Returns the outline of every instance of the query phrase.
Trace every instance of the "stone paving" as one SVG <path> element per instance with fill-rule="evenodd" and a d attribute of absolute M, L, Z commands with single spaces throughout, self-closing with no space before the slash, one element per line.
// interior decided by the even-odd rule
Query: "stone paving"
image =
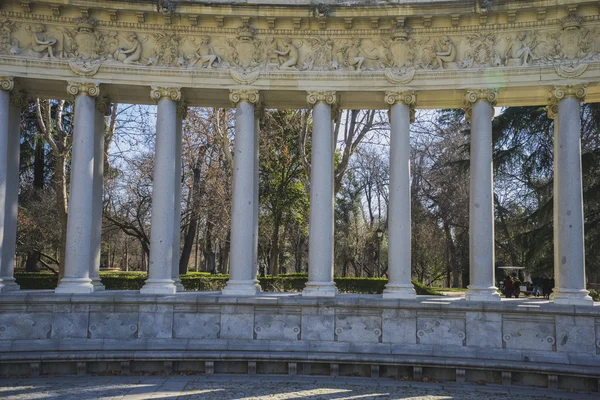
<path fill-rule="evenodd" d="M 309 377 L 265 376 L 233 376 L 229 375 L 197 376 L 92 376 L 25 379 L 0 379 L 0 399 L 49 399 L 53 400 L 122 399 L 132 400 L 143 399 L 195 399 L 210 400 L 259 399 L 282 400 L 287 399 L 324 400 L 377 399 L 430 400 L 464 399 L 469 400 L 500 400 L 509 399 L 530 400 L 553 399 L 598 399 L 598 394 L 586 394 L 538 389 L 512 387 L 508 388 L 495 385 L 462 385 L 443 383 L 430 383 L 399 381 L 384 379 Z"/>

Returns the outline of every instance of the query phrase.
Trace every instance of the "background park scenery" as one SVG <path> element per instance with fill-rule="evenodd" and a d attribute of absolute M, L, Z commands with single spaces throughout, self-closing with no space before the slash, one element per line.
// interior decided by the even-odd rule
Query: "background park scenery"
<path fill-rule="evenodd" d="M 469 284 L 469 127 L 462 110 L 419 110 L 411 127 L 412 275 L 418 294 L 436 294 L 435 288 L 462 288 Z M 334 179 L 335 209 L 334 275 L 341 293 L 381 293 L 387 279 L 387 219 L 389 164 L 389 125 L 386 111 L 343 111 L 335 123 L 336 146 Z M 553 274 L 553 124 L 544 107 L 514 107 L 498 109 L 493 123 L 495 232 L 496 266 L 524 266 L 525 275 L 533 277 Z M 16 278 L 22 289 L 53 289 L 62 271 L 69 200 L 70 155 L 73 123 L 73 104 L 66 101 L 35 99 L 23 110 L 22 127 Z M 262 288 L 267 291 L 301 291 L 306 280 L 308 257 L 308 224 L 311 165 L 310 155 L 312 122 L 310 110 L 266 110 L 260 124 L 260 195 L 258 268 Z M 184 287 L 189 290 L 221 290 L 229 272 L 230 221 L 235 109 L 188 108 L 183 135 L 180 272 Z M 148 267 L 156 107 L 113 104 L 111 115 L 106 118 L 102 242 L 101 277 L 107 289 L 140 289 Z M 582 105 L 582 151 L 586 271 L 588 283 L 600 282 L 600 131 L 600 105 Z M 504 272 L 499 268 L 496 279 L 502 281 Z"/>

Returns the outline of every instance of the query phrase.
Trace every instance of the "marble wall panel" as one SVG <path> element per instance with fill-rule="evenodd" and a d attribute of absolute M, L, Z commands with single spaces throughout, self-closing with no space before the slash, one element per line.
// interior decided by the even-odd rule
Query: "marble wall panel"
<path fill-rule="evenodd" d="M 503 344 L 502 339 L 502 315 L 498 313 L 484 312 L 466 312 L 466 345 L 470 346 L 488 348 L 502 348 Z"/>
<path fill-rule="evenodd" d="M 464 346 L 466 341 L 466 330 L 465 326 L 466 322 L 464 313 L 442 312 L 434 312 L 425 311 L 417 313 L 417 344 L 451 345 Z"/>
<path fill-rule="evenodd" d="M 346 314 L 336 314 L 335 323 L 335 333 L 337 341 L 346 342 L 380 342 L 382 333 L 381 326 L 381 315 L 363 315 L 359 316 Z"/>
<path fill-rule="evenodd" d="M 198 339 L 219 339 L 221 314 L 213 313 L 174 313 L 173 333 L 173 337 L 177 338 Z"/>
<path fill-rule="evenodd" d="M 52 329 L 51 337 L 57 339 L 68 338 L 88 338 L 89 312 L 56 312 L 53 314 Z"/>
<path fill-rule="evenodd" d="M 334 341 L 335 317 L 335 310 L 331 307 L 302 308 L 301 325 L 301 340 L 322 341 Z"/>
<path fill-rule="evenodd" d="M 18 339 L 25 340 L 50 339 L 52 328 L 52 313 L 41 313 L 29 314 L 21 313 L 17 314 L 13 313 L 0 314 L 0 340 L 5 340 Z"/>
<path fill-rule="evenodd" d="M 558 315 L 555 317 L 556 325 L 556 349 L 560 352 L 570 352 L 591 353 L 595 352 L 596 347 L 593 341 L 588 339 L 595 336 L 594 319 L 590 317 L 580 317 L 572 316 Z"/>
<path fill-rule="evenodd" d="M 537 350 L 548 351 L 555 351 L 556 338 L 555 327 L 555 320 L 553 316 L 545 316 L 510 314 L 504 314 L 502 329 L 503 334 L 502 338 L 504 343 L 503 347 L 511 349 Z"/>
<path fill-rule="evenodd" d="M 255 316 L 254 329 L 255 335 L 255 339 L 262 340 L 262 339 L 283 340 L 297 340 L 300 338 L 301 324 L 301 314 L 289 314 L 285 315 L 279 314 L 267 314 L 257 313 Z"/>
<path fill-rule="evenodd" d="M 416 310 L 397 310 L 385 309 L 382 313 L 382 343 L 405 344 L 416 344 Z"/>
<path fill-rule="evenodd" d="M 116 312 L 112 313 L 90 313 L 89 337 L 92 338 L 115 339 L 130 339 L 137 338 L 138 330 L 138 313 L 125 313 Z"/>
<path fill-rule="evenodd" d="M 254 339 L 254 308 L 251 306 L 223 306 L 221 312 L 221 326 L 220 337 L 226 339 Z"/>

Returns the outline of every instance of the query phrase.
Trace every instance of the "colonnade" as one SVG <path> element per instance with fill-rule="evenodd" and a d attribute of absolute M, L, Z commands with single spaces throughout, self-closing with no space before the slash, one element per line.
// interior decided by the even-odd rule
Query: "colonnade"
<path fill-rule="evenodd" d="M 102 191 L 104 118 L 110 100 L 100 96 L 100 87 L 95 83 L 69 82 L 66 89 L 75 99 L 75 114 L 66 254 L 64 275 L 56 289 L 56 293 L 87 293 L 103 289 L 99 279 Z M 557 86 L 550 91 L 549 116 L 555 119 L 555 177 L 554 184 L 555 302 L 565 304 L 593 304 L 585 288 L 580 133 L 580 102 L 585 98 L 586 86 Z M 149 276 L 140 293 L 172 294 L 183 289 L 178 277 L 181 183 L 181 138 L 185 107 L 179 87 L 152 87 L 150 96 L 158 105 L 152 204 Z M 222 295 L 254 295 L 261 290 L 257 278 L 258 198 L 258 133 L 261 110 L 260 93 L 254 89 L 231 89 L 229 98 L 236 108 L 232 209 L 231 214 L 231 260 L 230 277 Z M 490 89 L 465 90 L 466 117 L 471 120 L 470 195 L 470 282 L 466 297 L 468 301 L 499 301 L 494 274 L 494 224 L 492 138 L 492 120 L 498 91 Z M 313 113 L 308 282 L 302 294 L 306 296 L 334 296 L 337 292 L 333 278 L 334 220 L 334 149 L 332 115 L 338 104 L 338 93 L 331 91 L 308 91 L 307 102 Z M 382 105 L 390 106 L 390 174 L 388 283 L 382 297 L 408 299 L 417 297 L 411 281 L 410 128 L 418 93 L 411 91 L 389 91 L 382 94 Z M 13 78 L 0 78 L 0 241 L 1 247 L 0 292 L 18 289 L 13 279 L 16 226 L 20 106 L 24 103 L 15 91 Z"/>

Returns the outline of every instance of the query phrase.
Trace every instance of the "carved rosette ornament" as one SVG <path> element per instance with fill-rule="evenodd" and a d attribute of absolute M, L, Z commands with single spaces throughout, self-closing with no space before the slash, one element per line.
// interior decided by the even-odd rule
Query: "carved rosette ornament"
<path fill-rule="evenodd" d="M 230 93 L 229 98 L 231 102 L 235 105 L 240 102 L 247 102 L 253 104 L 258 104 L 259 100 L 260 100 L 259 91 L 255 89 L 230 89 Z"/>
<path fill-rule="evenodd" d="M 163 99 L 167 99 L 172 100 L 178 102 L 181 100 L 182 96 L 181 91 L 181 87 L 167 87 L 151 86 L 151 92 L 150 96 L 154 101 L 158 101 Z"/>
<path fill-rule="evenodd" d="M 96 110 L 100 112 L 105 116 L 109 116 L 111 113 L 111 106 L 112 102 L 108 96 L 100 96 L 96 101 Z"/>
<path fill-rule="evenodd" d="M 495 106 L 498 98 L 498 89 L 473 89 L 471 90 L 467 90 L 465 98 L 466 102 L 465 113 L 465 117 L 467 121 L 471 122 L 472 108 L 473 104 L 479 101 L 484 101 L 490 103 L 493 108 Z M 493 120 L 493 114 L 492 117 Z"/>
<path fill-rule="evenodd" d="M 75 96 L 82 94 L 85 94 L 92 97 L 97 97 L 100 93 L 99 85 L 97 83 L 89 82 L 68 82 L 67 88 L 67 92 L 72 95 Z"/>
<path fill-rule="evenodd" d="M 313 106 L 319 103 L 323 103 L 329 105 L 335 105 L 337 102 L 337 96 L 335 91 L 310 91 L 307 95 L 307 102 L 309 106 Z"/>
<path fill-rule="evenodd" d="M 410 122 L 413 123 L 415 119 L 415 113 L 414 106 L 416 103 L 416 93 L 413 91 L 389 91 L 385 93 L 385 101 L 390 107 L 395 104 L 400 103 L 406 105 L 410 107 Z M 391 121 L 391 117 L 389 114 L 389 118 Z"/>
<path fill-rule="evenodd" d="M 11 77 L 0 77 L 0 89 L 6 91 L 12 91 L 14 87 L 14 79 Z"/>
<path fill-rule="evenodd" d="M 567 98 L 576 98 L 583 102 L 587 94 L 587 85 L 583 84 L 574 85 L 558 86 L 551 89 L 548 95 L 548 104 L 546 107 L 548 118 L 555 119 L 558 114 L 558 104 L 560 100 Z"/>

